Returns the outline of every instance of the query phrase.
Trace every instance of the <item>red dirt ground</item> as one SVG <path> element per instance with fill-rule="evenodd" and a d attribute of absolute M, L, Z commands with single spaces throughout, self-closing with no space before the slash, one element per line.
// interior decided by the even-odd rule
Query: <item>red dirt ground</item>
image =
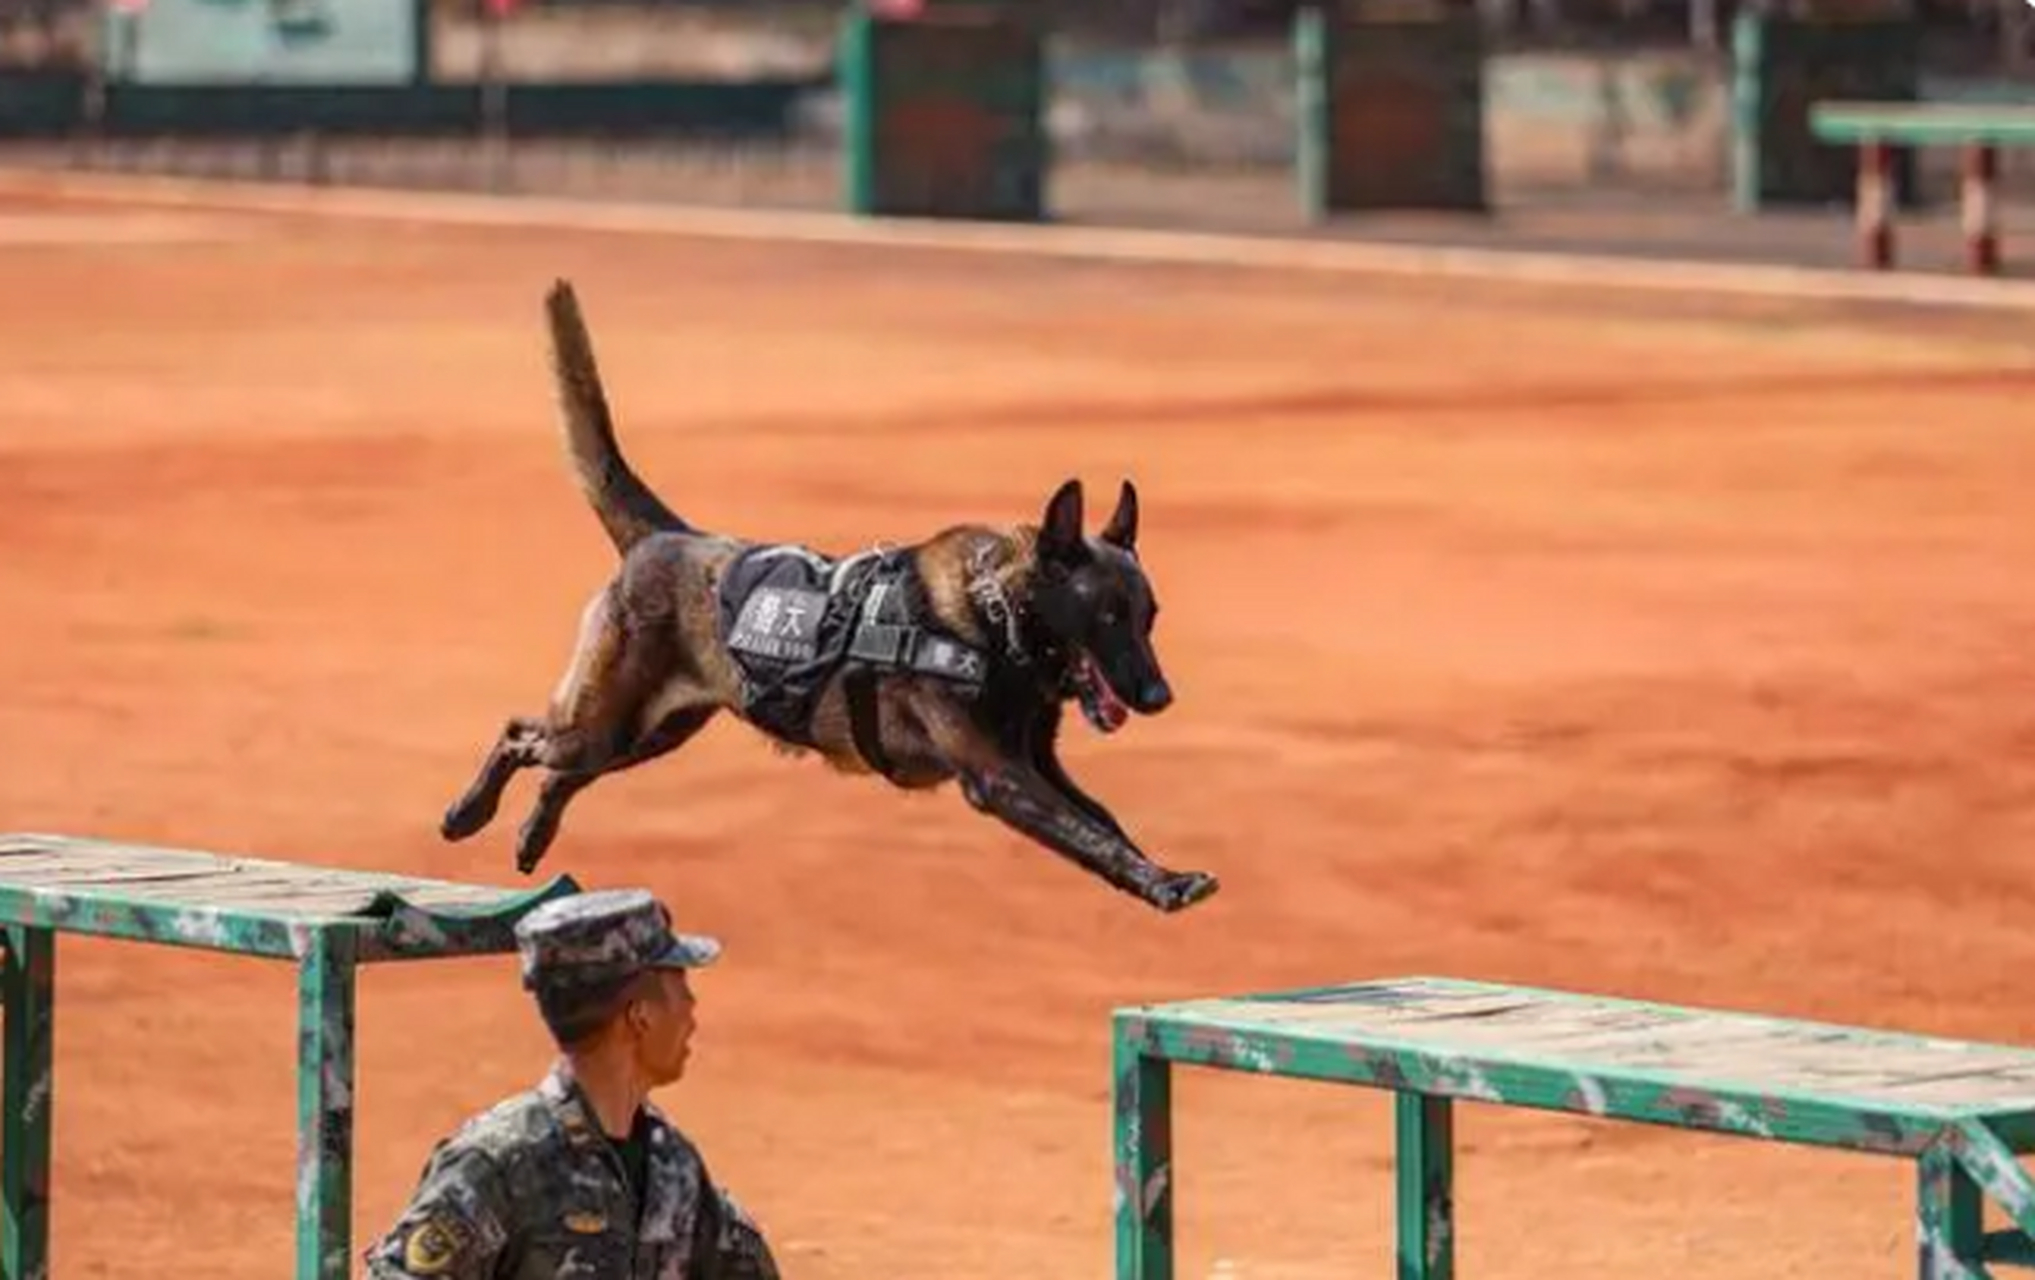
<path fill-rule="evenodd" d="M 1176 708 L 1104 742 L 1076 729 L 1069 759 L 1158 857 L 1224 877 L 1219 897 L 1180 917 L 1159 917 L 969 812 L 952 791 L 916 800 L 777 756 L 738 725 L 582 796 L 545 871 L 652 886 L 730 950 L 708 977 L 694 1075 L 662 1098 L 765 1224 L 799 1280 L 1104 1276 L 1111 1256 L 1107 1012 L 1125 1002 L 1433 971 L 1966 1035 L 2035 1042 L 2025 976 L 2035 959 L 2035 596 L 2028 589 L 2035 343 L 1994 322 L 1227 272 L 509 231 L 482 233 L 16 203 L 0 207 L 0 606 L 0 824 L 516 884 L 508 849 L 528 780 L 484 837 L 447 847 L 434 828 L 506 714 L 539 709 L 611 553 L 568 480 L 551 413 L 538 301 L 554 274 L 580 281 L 636 461 L 678 508 L 706 525 L 848 549 L 966 518 L 1028 519 L 1062 476 L 1139 479 Z M 279 965 L 70 940 L 60 950 L 56 1276 L 284 1276 L 290 1244 L 292 975 Z M 1460 1117 L 1462 1272 L 1495 1280 L 1592 1273 L 1709 1278 L 1911 1274 L 1910 1181 L 1901 1163 L 1469 1106 Z M 1378 1094 L 1189 1072 L 1177 1084 L 1181 1276 L 1291 1278 L 1383 1273 L 1390 1252 L 1390 1112 Z M 547 1050 L 505 958 L 369 970 L 363 981 L 357 1236 L 388 1221 L 437 1135 L 542 1072 Z"/>

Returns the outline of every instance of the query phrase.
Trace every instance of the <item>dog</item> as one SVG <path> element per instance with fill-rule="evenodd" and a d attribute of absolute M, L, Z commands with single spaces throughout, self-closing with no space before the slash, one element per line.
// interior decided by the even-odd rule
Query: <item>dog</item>
<path fill-rule="evenodd" d="M 1160 604 L 1137 555 L 1139 495 L 1127 479 L 1099 537 L 1084 535 L 1082 484 L 1071 478 L 1052 494 L 1037 525 L 955 524 L 913 545 L 833 558 L 799 545 L 763 543 L 694 528 L 647 487 L 622 455 L 588 328 L 571 282 L 559 279 L 546 296 L 553 370 L 569 455 L 578 485 L 619 554 L 618 568 L 585 608 L 567 668 L 543 717 L 510 718 L 468 788 L 443 814 L 441 836 L 462 841 L 488 826 L 513 775 L 528 767 L 544 770 L 535 801 L 516 837 L 517 868 L 532 874 L 557 836 L 567 803 L 595 780 L 678 750 L 724 711 L 754 727 L 787 753 L 815 752 L 842 772 L 882 777 L 898 788 L 921 792 L 955 780 L 968 803 L 1156 910 L 1173 913 L 1209 898 L 1220 886 L 1210 873 L 1171 870 L 1148 859 L 1102 804 L 1075 785 L 1055 752 L 1065 703 L 1076 701 L 1097 731 L 1113 733 L 1133 714 L 1158 715 L 1174 700 L 1151 639 Z"/>

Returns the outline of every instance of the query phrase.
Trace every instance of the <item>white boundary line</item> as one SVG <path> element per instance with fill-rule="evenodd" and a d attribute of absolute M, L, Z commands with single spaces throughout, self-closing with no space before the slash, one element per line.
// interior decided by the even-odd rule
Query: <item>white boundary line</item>
<path fill-rule="evenodd" d="M 80 173 L 0 167 L 0 195 L 37 196 L 196 208 L 451 225 L 583 231 L 1069 258 L 1125 263 L 1172 264 L 1470 280 L 1823 301 L 1852 301 L 2013 311 L 2035 310 L 2035 282 L 1913 273 L 1632 258 L 1618 256 L 1108 228 L 857 217 L 836 213 L 574 200 Z"/>

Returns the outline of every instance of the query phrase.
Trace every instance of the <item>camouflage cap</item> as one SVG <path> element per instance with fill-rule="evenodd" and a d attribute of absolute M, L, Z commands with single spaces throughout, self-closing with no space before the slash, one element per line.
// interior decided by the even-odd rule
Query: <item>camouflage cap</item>
<path fill-rule="evenodd" d="M 645 889 L 594 890 L 553 900 L 530 912 L 515 926 L 524 987 L 531 990 L 606 987 L 651 968 L 698 968 L 712 963 L 719 956 L 722 944 L 710 937 L 673 933 L 669 911 Z"/>

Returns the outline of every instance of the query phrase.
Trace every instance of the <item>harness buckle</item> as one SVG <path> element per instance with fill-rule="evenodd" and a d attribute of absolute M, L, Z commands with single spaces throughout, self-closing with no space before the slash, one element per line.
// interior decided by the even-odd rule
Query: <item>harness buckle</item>
<path fill-rule="evenodd" d="M 851 657 L 880 664 L 901 666 L 909 664 L 915 628 L 872 622 L 865 619 L 859 621 L 850 642 L 848 652 Z"/>

